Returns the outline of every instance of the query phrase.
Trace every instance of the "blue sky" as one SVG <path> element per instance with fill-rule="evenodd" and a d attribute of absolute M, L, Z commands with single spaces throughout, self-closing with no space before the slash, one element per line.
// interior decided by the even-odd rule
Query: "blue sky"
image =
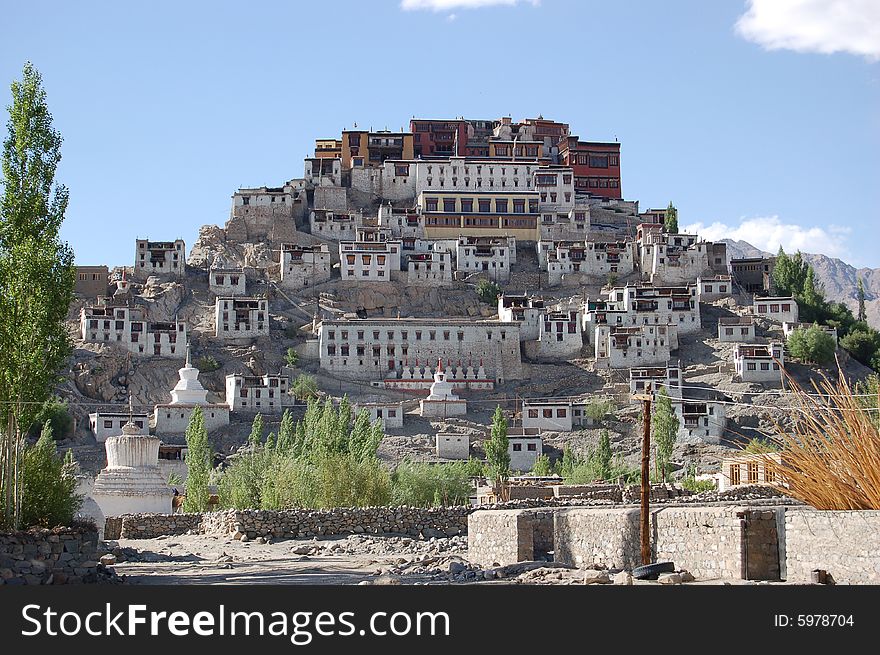
<path fill-rule="evenodd" d="M 682 225 L 700 227 L 709 238 L 731 235 L 774 250 L 778 244 L 839 256 L 856 265 L 880 267 L 878 204 L 880 200 L 880 13 L 872 0 L 840 0 L 833 16 L 824 15 L 820 0 L 736 0 L 601 1 L 586 0 L 398 0 L 299 2 L 7 2 L 0 42 L 0 81 L 4 106 L 9 103 L 8 85 L 28 58 L 41 70 L 57 129 L 64 135 L 63 158 L 57 177 L 70 188 L 71 200 L 64 229 L 80 264 L 131 264 L 136 236 L 193 243 L 200 225 L 225 223 L 233 191 L 240 186 L 275 185 L 299 176 L 316 137 L 332 137 L 353 124 L 398 130 L 412 116 L 489 118 L 542 116 L 568 122 L 576 135 L 593 140 L 621 140 L 623 193 L 646 208 L 676 202 Z"/>

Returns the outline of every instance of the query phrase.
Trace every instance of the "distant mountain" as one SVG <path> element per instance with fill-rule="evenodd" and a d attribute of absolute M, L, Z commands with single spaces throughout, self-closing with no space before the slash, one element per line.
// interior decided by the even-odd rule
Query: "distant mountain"
<path fill-rule="evenodd" d="M 861 276 L 865 290 L 867 319 L 870 325 L 876 329 L 880 329 L 880 269 L 862 268 L 858 269 L 838 258 L 833 258 L 826 255 L 804 253 L 804 258 L 814 269 L 817 279 L 823 287 L 828 300 L 846 303 L 855 313 L 857 309 L 857 280 Z M 767 253 L 744 241 L 725 239 L 722 241 L 727 244 L 729 258 L 758 257 L 775 253 Z"/>

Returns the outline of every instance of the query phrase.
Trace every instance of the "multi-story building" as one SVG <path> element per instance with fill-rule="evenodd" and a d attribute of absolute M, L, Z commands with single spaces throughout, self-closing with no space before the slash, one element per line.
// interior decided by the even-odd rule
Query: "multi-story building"
<path fill-rule="evenodd" d="M 560 142 L 559 162 L 573 169 L 575 188 L 577 192 L 618 199 L 622 198 L 620 156 L 620 146 L 619 142 L 609 143 L 580 141 L 577 136 L 568 136 Z"/>
<path fill-rule="evenodd" d="M 569 432 L 577 429 L 594 426 L 594 420 L 588 416 L 588 407 L 591 401 L 568 399 L 531 399 L 522 401 L 522 427 L 527 430 L 534 429 L 545 431 Z"/>
<path fill-rule="evenodd" d="M 557 242 L 541 240 L 537 244 L 539 263 L 548 273 L 548 284 L 554 286 L 567 282 L 575 284 L 582 282 L 584 277 L 598 279 L 611 279 L 628 276 L 633 273 L 635 265 L 635 248 L 632 242 L 579 242 L 563 241 Z"/>
<path fill-rule="evenodd" d="M 498 311 L 499 321 L 507 323 L 518 323 L 520 327 L 520 339 L 525 342 L 539 339 L 542 327 L 541 322 L 546 311 L 544 301 L 538 298 L 520 295 L 501 294 L 498 298 Z"/>
<path fill-rule="evenodd" d="M 301 214 L 306 204 L 306 197 L 301 182 L 297 184 L 293 180 L 281 187 L 270 187 L 240 188 L 232 196 L 231 218 L 249 218 L 254 222 L 261 222 L 265 228 L 274 221 L 280 223 L 279 227 L 294 228 L 293 220 L 296 216 Z"/>
<path fill-rule="evenodd" d="M 664 365 L 670 358 L 672 349 L 670 334 L 675 328 L 669 325 L 638 325 L 629 327 L 607 326 L 596 330 L 595 344 L 596 368 L 621 369 L 625 368 Z"/>
<path fill-rule="evenodd" d="M 209 272 L 209 290 L 216 295 L 225 295 L 229 296 L 238 295 L 244 295 L 246 292 L 246 276 L 243 268 L 223 267 L 212 267 Z"/>
<path fill-rule="evenodd" d="M 448 249 L 432 249 L 426 252 L 417 252 L 409 253 L 406 258 L 407 264 L 407 284 L 414 286 L 447 286 L 452 283 L 453 275 L 452 256 Z"/>
<path fill-rule="evenodd" d="M 466 150 L 466 155 L 470 157 L 481 157 L 485 158 L 489 157 L 489 140 L 493 135 L 494 130 L 500 121 L 495 120 L 473 119 L 465 119 L 468 124 L 468 140 Z"/>
<path fill-rule="evenodd" d="M 340 139 L 330 138 L 332 139 L 315 139 L 314 159 L 341 159 L 342 155 L 342 140 Z"/>
<path fill-rule="evenodd" d="M 735 317 L 723 317 L 719 318 L 718 327 L 718 338 L 720 342 L 727 343 L 754 343 L 756 336 L 755 318 L 751 316 L 737 316 Z"/>
<path fill-rule="evenodd" d="M 328 281 L 331 277 L 332 265 L 330 251 L 326 244 L 307 246 L 302 246 L 294 244 L 282 244 L 280 260 L 281 278 L 280 285 L 285 288 L 294 289 L 300 289 Z"/>
<path fill-rule="evenodd" d="M 326 209 L 315 209 L 310 212 L 310 229 L 312 234 L 323 239 L 338 241 L 355 240 L 357 231 L 365 222 L 362 212 L 358 211 L 334 211 Z"/>
<path fill-rule="evenodd" d="M 133 275 L 135 279 L 143 280 L 150 276 L 171 277 L 182 277 L 185 271 L 185 246 L 184 241 L 180 239 L 170 242 L 155 242 L 144 239 L 137 239 L 135 261 Z"/>
<path fill-rule="evenodd" d="M 502 191 L 460 192 L 424 191 L 418 195 L 418 205 L 424 216 L 424 231 L 427 238 L 449 238 L 460 235 L 473 236 L 509 236 L 528 241 L 536 241 L 538 237 L 539 196 L 537 192 L 523 191 Z"/>
<path fill-rule="evenodd" d="M 177 320 L 170 322 L 155 322 L 146 320 L 144 309 L 139 307 L 99 305 L 84 307 L 81 311 L 81 336 L 84 342 L 116 344 L 134 355 L 176 357 L 184 357 L 187 345 L 187 329 L 185 323 Z"/>
<path fill-rule="evenodd" d="M 269 335 L 269 323 L 268 300 L 262 297 L 217 296 L 215 303 L 215 336 L 224 339 L 248 339 Z"/>
<path fill-rule="evenodd" d="M 664 388 L 670 398 L 682 398 L 682 377 L 680 365 L 667 364 L 663 366 L 641 367 L 634 367 L 630 369 L 630 392 L 631 396 L 646 394 L 656 395 L 660 388 Z"/>
<path fill-rule="evenodd" d="M 149 435 L 149 415 L 145 413 L 132 413 L 126 412 L 97 412 L 89 414 L 89 424 L 90 430 L 98 443 L 104 443 L 107 438 L 121 434 L 121 429 L 130 421 L 138 430 L 137 434 Z"/>
<path fill-rule="evenodd" d="M 467 155 L 467 148 L 469 132 L 468 122 L 463 119 L 440 120 L 420 119 L 411 119 L 410 124 L 410 131 L 413 135 L 413 148 L 414 156 L 420 158 L 462 156 Z"/>
<path fill-rule="evenodd" d="M 441 359 L 448 363 L 446 369 L 451 370 L 455 361 L 473 371 L 473 381 L 479 377 L 476 367 L 478 361 L 487 379 L 499 382 L 522 377 L 519 327 L 515 324 L 492 321 L 475 321 L 467 319 L 427 318 L 406 318 L 402 319 L 368 319 L 323 321 L 318 328 L 320 367 L 331 373 L 352 379 L 380 381 L 399 378 L 399 372 L 414 363 L 434 363 Z M 455 383 L 456 375 L 451 375 L 449 380 Z M 431 376 L 426 381 L 430 387 Z"/>
<path fill-rule="evenodd" d="M 378 131 L 353 129 L 342 131 L 341 158 L 343 171 L 358 168 L 379 166 L 385 161 L 391 159 L 406 159 L 410 160 L 414 158 L 414 135 L 410 132 L 391 132 L 387 130 Z"/>
<path fill-rule="evenodd" d="M 99 296 L 104 296 L 108 294 L 109 276 L 109 270 L 107 266 L 103 265 L 97 266 L 77 266 L 74 290 L 75 294 L 81 297 L 95 299 Z"/>
<path fill-rule="evenodd" d="M 672 404 L 679 421 L 679 428 L 677 440 L 686 443 L 704 442 L 718 444 L 725 434 L 727 421 L 726 414 L 726 405 L 720 402 L 709 400 L 685 399 Z"/>
<path fill-rule="evenodd" d="M 796 300 L 792 297 L 755 297 L 752 310 L 754 315 L 763 318 L 781 323 L 797 323 L 799 316 L 799 308 Z"/>
<path fill-rule="evenodd" d="M 539 195 L 539 208 L 542 214 L 542 218 L 546 218 L 545 214 L 560 214 L 567 219 L 575 205 L 575 193 L 573 171 L 570 167 L 541 167 L 535 169 L 532 174 L 532 187 Z"/>
<path fill-rule="evenodd" d="M 742 382 L 781 382 L 784 359 L 783 344 L 774 342 L 769 344 L 736 344 L 734 352 L 734 365 L 736 374 Z"/>
<path fill-rule="evenodd" d="M 509 281 L 511 263 L 516 262 L 516 241 L 514 237 L 490 237 L 464 236 L 459 237 L 456 247 L 456 269 L 466 275 L 477 273 L 485 273 L 490 281 L 497 282 L 505 282 Z"/>
<path fill-rule="evenodd" d="M 294 398 L 288 393 L 290 388 L 290 377 L 280 374 L 274 375 L 268 374 L 260 376 L 237 374 L 226 375 L 225 387 L 226 391 L 226 401 L 230 411 L 255 411 L 263 413 L 280 414 L 284 408 L 294 404 Z"/>
<path fill-rule="evenodd" d="M 342 187 L 343 183 L 341 153 L 335 157 L 324 157 L 306 158 L 304 161 L 304 179 L 307 184 L 315 188 L 338 187 Z M 316 202 L 314 206 L 324 208 L 320 202 Z"/>
<path fill-rule="evenodd" d="M 576 311 L 557 311 L 547 310 L 539 317 L 539 336 L 533 347 L 529 342 L 525 344 L 527 354 L 539 358 L 565 359 L 579 355 L 583 346 L 583 340 L 581 332 L 581 326 L 580 313 Z"/>
<path fill-rule="evenodd" d="M 715 275 L 727 275 L 728 271 L 726 244 L 701 241 L 696 235 L 682 234 L 672 234 L 662 231 L 662 224 L 640 224 L 637 231 L 637 239 L 640 268 L 643 278 L 655 284 L 674 284 L 689 283 L 699 277 L 711 277 Z"/>
<path fill-rule="evenodd" d="M 775 257 L 739 258 L 730 260 L 730 266 L 731 272 L 737 284 L 744 290 L 751 293 L 770 293 L 773 288 L 773 272 L 775 265 Z"/>
<path fill-rule="evenodd" d="M 697 291 L 697 297 L 700 302 L 710 302 L 728 297 L 732 294 L 732 275 L 716 275 L 711 277 L 698 277 L 696 281 Z"/>
<path fill-rule="evenodd" d="M 628 285 L 624 287 L 615 287 L 606 292 L 606 301 L 589 301 L 585 302 L 583 318 L 585 332 L 590 342 L 594 341 L 596 330 L 599 326 L 669 325 L 675 328 L 670 334 L 672 350 L 678 348 L 678 335 L 696 333 L 701 327 L 699 304 L 696 299 L 696 285 L 677 287 L 663 287 Z"/>
<path fill-rule="evenodd" d="M 340 271 L 343 280 L 359 282 L 365 281 L 376 282 L 383 282 L 392 281 L 401 269 L 400 262 L 402 247 L 402 241 L 385 240 L 387 235 L 383 233 L 379 234 L 366 233 L 359 229 L 358 233 L 359 241 L 341 241 L 339 245 Z"/>

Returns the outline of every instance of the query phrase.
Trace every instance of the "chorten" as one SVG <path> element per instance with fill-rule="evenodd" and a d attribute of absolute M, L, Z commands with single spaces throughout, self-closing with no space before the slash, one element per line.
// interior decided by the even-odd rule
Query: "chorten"
<path fill-rule="evenodd" d="M 131 420 L 123 426 L 121 435 L 108 438 L 105 443 L 107 465 L 95 479 L 92 496 L 105 517 L 136 513 L 170 513 L 172 509 L 172 490 L 160 472 L 158 462 L 159 438 L 141 433 Z M 132 413 L 130 398 L 130 418 Z"/>
<path fill-rule="evenodd" d="M 434 381 L 431 386 L 428 397 L 420 401 L 421 416 L 436 417 L 458 416 L 466 414 L 467 410 L 466 400 L 460 399 L 454 392 L 454 386 L 448 379 L 443 367 L 442 359 L 438 359 L 437 369 L 434 375 Z"/>
<path fill-rule="evenodd" d="M 191 365 L 189 345 L 187 346 L 185 366 L 178 371 L 180 379 L 170 393 L 172 398 L 171 405 L 178 405 L 182 404 L 195 405 L 208 405 L 207 396 L 208 391 L 204 388 L 198 378 L 200 371 Z"/>

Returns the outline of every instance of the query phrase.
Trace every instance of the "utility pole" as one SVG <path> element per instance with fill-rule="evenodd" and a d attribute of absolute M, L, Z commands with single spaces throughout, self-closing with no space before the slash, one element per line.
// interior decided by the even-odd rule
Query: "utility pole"
<path fill-rule="evenodd" d="M 649 565 L 652 559 L 651 554 L 649 520 L 649 498 L 650 490 L 649 469 L 650 453 L 651 411 L 652 395 L 648 394 L 639 395 L 633 398 L 643 403 L 643 435 L 641 469 L 640 510 L 640 537 L 642 565 Z"/>

